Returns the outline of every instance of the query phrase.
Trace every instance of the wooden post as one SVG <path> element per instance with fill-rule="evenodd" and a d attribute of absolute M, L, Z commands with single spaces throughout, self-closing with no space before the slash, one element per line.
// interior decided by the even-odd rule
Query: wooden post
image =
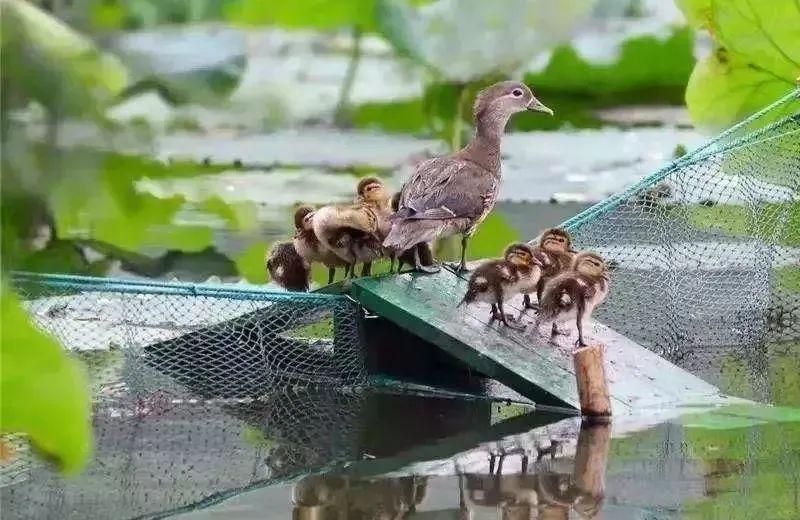
<path fill-rule="evenodd" d="M 594 518 L 600 510 L 604 497 L 606 466 L 611 443 L 611 422 L 585 419 L 581 426 L 578 442 L 572 479 L 575 493 L 573 508 L 587 518 Z"/>
<path fill-rule="evenodd" d="M 582 415 L 589 417 L 606 417 L 611 415 L 611 404 L 604 366 L 604 353 L 605 347 L 601 345 L 593 345 L 576 349 L 573 353 L 573 359 Z"/>

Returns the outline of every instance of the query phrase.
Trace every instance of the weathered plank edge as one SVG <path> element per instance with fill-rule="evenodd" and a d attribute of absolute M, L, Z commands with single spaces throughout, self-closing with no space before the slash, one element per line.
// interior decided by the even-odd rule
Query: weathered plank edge
<path fill-rule="evenodd" d="M 538 404 L 576 409 L 576 403 L 571 402 L 522 377 L 511 369 L 492 359 L 477 352 L 475 356 L 466 355 L 461 341 L 420 319 L 405 309 L 393 305 L 370 290 L 362 287 L 357 283 L 353 283 L 350 290 L 351 295 L 369 310 L 385 317 L 399 326 L 419 336 L 423 339 L 438 346 L 455 357 L 467 363 L 486 375 L 502 382 L 514 390 Z"/>

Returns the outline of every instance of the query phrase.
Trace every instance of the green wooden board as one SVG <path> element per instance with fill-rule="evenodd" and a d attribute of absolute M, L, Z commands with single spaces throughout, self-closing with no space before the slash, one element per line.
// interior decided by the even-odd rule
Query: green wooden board
<path fill-rule="evenodd" d="M 578 408 L 578 400 L 572 357 L 575 336 L 561 336 L 554 343 L 546 336 L 536 333 L 531 326 L 535 314 L 531 311 L 522 314 L 522 323 L 528 325 L 525 331 L 515 331 L 489 319 L 489 305 L 483 304 L 455 308 L 466 290 L 466 280 L 447 270 L 434 275 L 407 274 L 356 279 L 349 290 L 352 296 L 368 309 L 436 345 L 488 376 L 493 378 L 540 404 Z M 600 343 L 606 346 L 606 374 L 609 382 L 614 413 L 626 413 L 636 409 L 707 404 L 726 401 L 718 389 L 599 323 L 593 321 L 586 334 L 588 342 Z M 506 304 L 506 312 L 521 313 L 518 305 Z"/>

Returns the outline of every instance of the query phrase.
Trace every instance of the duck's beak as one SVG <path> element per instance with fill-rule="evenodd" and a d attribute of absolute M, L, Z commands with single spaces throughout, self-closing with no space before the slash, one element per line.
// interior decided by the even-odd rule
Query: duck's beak
<path fill-rule="evenodd" d="M 530 103 L 528 104 L 527 109 L 531 111 L 537 111 L 546 113 L 552 116 L 554 115 L 553 110 L 541 103 L 537 98 L 533 97 Z"/>

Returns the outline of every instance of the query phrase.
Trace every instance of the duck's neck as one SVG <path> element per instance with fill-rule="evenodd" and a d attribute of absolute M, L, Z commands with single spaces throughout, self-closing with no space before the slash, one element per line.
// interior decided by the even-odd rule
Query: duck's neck
<path fill-rule="evenodd" d="M 475 163 L 492 172 L 499 172 L 500 166 L 501 141 L 509 116 L 505 114 L 494 112 L 485 112 L 477 115 L 475 133 L 472 139 L 459 153 L 461 157 Z"/>

